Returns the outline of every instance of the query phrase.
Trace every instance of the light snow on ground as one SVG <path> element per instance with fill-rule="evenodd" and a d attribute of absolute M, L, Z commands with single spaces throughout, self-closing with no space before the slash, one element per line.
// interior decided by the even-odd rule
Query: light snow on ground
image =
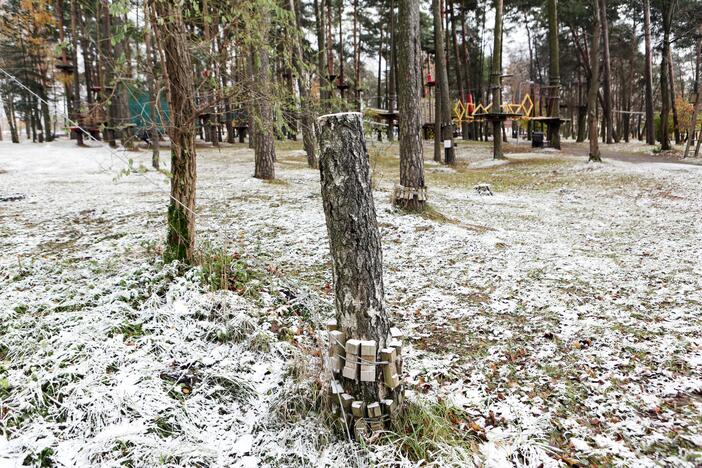
<path fill-rule="evenodd" d="M 157 261 L 164 236 L 168 186 L 165 175 L 138 169 L 149 162 L 150 152 L 112 154 L 104 148 L 78 148 L 66 141 L 43 144 L 0 142 L 0 197 L 17 193 L 25 199 L 0 202 L 0 423 L 0 465 L 38 464 L 49 457 L 57 466 L 96 465 L 332 466 L 410 463 L 389 447 L 356 448 L 328 430 L 315 411 L 298 415 L 296 401 L 315 400 L 311 383 L 319 378 L 317 327 L 332 315 L 330 262 L 317 171 L 308 169 L 299 147 L 278 151 L 277 175 L 282 184 L 253 180 L 253 153 L 243 146 L 199 150 L 197 227 L 199 246 L 219 246 L 268 274 L 248 284 L 257 291 L 208 291 L 198 271 Z M 477 446 L 469 461 L 489 466 L 563 466 L 574 461 L 623 466 L 699 466 L 702 460 L 702 167 L 606 160 L 602 165 L 587 164 L 580 157 L 550 153 L 528 154 L 521 145 L 507 163 L 493 164 L 486 145 L 459 143 L 460 166 L 450 170 L 427 160 L 427 177 L 434 216 L 407 215 L 392 208 L 389 197 L 397 177 L 397 146 L 372 145 L 376 210 L 382 237 L 388 313 L 407 334 L 405 377 L 414 400 L 448 401 L 468 413 Z M 435 454 L 436 465 L 468 464 L 449 451 Z M 490 182 L 495 196 L 480 196 L 472 187 Z M 124 173 L 127 158 L 133 159 L 131 174 Z"/>

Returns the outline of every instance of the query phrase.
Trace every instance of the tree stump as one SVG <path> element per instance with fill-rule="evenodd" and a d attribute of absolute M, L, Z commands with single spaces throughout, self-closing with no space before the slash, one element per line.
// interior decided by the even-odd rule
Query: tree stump
<path fill-rule="evenodd" d="M 375 420 L 365 410 L 366 405 L 392 398 L 399 403 L 400 386 L 390 387 L 383 382 L 383 371 L 375 371 L 381 351 L 397 342 L 390 335 L 390 326 L 384 306 L 384 290 L 382 272 L 382 252 L 371 186 L 369 161 L 363 131 L 362 115 L 358 113 L 340 113 L 319 117 L 321 190 L 332 259 L 336 317 L 337 337 L 334 341 L 345 340 L 345 343 L 333 342 L 335 354 L 345 361 L 343 371 L 337 359 L 335 380 L 341 383 L 344 401 L 350 396 L 362 404 L 356 405 L 354 418 L 368 418 L 371 425 Z"/>

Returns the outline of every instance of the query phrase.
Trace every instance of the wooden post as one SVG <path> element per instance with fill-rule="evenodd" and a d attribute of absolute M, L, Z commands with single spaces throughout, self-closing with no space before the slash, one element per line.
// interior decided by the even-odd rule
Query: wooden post
<path fill-rule="evenodd" d="M 339 330 L 346 335 L 346 362 L 343 372 L 343 384 L 345 392 L 364 402 L 369 403 L 386 399 L 388 394 L 384 385 L 381 372 L 375 372 L 371 382 L 360 378 L 363 367 L 357 364 L 369 354 L 370 340 L 374 341 L 372 354 L 375 358 L 376 350 L 386 347 L 390 330 L 388 319 L 384 306 L 384 292 L 382 272 L 382 254 L 370 179 L 370 168 L 363 131 L 362 115 L 358 113 L 340 113 L 322 116 L 318 119 L 320 131 L 320 158 L 321 190 L 332 259 L 336 315 Z"/>

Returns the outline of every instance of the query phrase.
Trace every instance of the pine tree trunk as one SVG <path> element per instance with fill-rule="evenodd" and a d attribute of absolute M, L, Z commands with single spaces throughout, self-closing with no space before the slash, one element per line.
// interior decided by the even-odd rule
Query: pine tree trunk
<path fill-rule="evenodd" d="M 668 70 L 668 60 L 670 44 L 670 34 L 672 18 L 672 6 L 670 1 L 667 0 L 663 2 L 663 30 L 664 34 L 662 46 L 662 55 L 660 71 L 661 92 L 661 150 L 671 150 L 671 145 L 668 125 L 668 121 L 670 110 L 670 92 Z"/>
<path fill-rule="evenodd" d="M 258 92 L 254 99 L 253 106 L 253 127 L 255 159 L 255 167 L 254 178 L 269 180 L 275 179 L 275 170 L 274 166 L 275 156 L 275 143 L 272 125 L 274 118 L 270 94 L 270 66 L 268 52 L 264 46 L 252 51 L 252 71 L 256 81 Z M 268 16 L 263 15 L 261 25 L 262 37 L 267 37 L 270 26 Z"/>
<path fill-rule="evenodd" d="M 457 83 L 457 87 L 459 94 L 459 98 L 462 103 L 466 102 L 464 84 L 464 71 L 459 48 L 456 24 L 456 16 L 454 10 L 453 0 L 447 0 L 447 9 L 449 9 L 449 23 L 451 26 L 451 37 L 455 68 L 455 79 Z M 461 123 L 462 140 L 467 140 L 467 123 L 462 118 Z"/>
<path fill-rule="evenodd" d="M 434 19 L 435 58 L 436 80 L 436 97 L 440 102 L 441 111 L 435 117 L 437 130 L 439 130 L 435 137 L 435 152 L 434 159 L 440 161 L 441 146 L 444 150 L 444 162 L 449 165 L 455 164 L 455 150 L 453 138 L 453 129 L 452 112 L 450 101 L 447 68 L 441 10 L 440 5 L 440 0 L 432 0 L 432 11 Z"/>
<path fill-rule="evenodd" d="M 78 50 L 77 27 L 77 17 L 76 0 L 70 0 L 70 14 L 71 18 L 70 22 L 72 51 L 71 54 L 71 60 L 74 68 L 73 79 L 73 97 L 74 119 L 82 128 L 83 122 L 81 116 L 80 83 L 80 75 L 78 67 Z M 76 134 L 76 141 L 78 146 L 84 146 L 84 135 L 82 129 L 77 129 Z M 50 128 L 47 128 L 47 136 L 50 132 Z"/>
<path fill-rule="evenodd" d="M 310 81 L 304 70 L 304 59 L 301 41 L 302 41 L 300 20 L 295 7 L 294 0 L 288 0 L 288 7 L 293 15 L 295 15 L 295 23 L 297 26 L 297 31 L 292 31 L 294 38 L 294 52 L 295 54 L 294 65 L 297 75 L 297 83 L 300 96 L 300 104 L 303 144 L 307 157 L 308 166 L 312 168 L 317 168 L 317 142 L 316 129 L 310 93 Z"/>
<path fill-rule="evenodd" d="M 171 195 L 168 213 L 168 224 L 167 247 L 164 255 L 165 261 L 180 260 L 191 263 L 194 259 L 195 245 L 195 222 L 196 170 L 195 129 L 196 114 L 194 94 L 195 90 L 191 53 L 188 47 L 187 39 L 188 35 L 183 21 L 181 9 L 178 5 L 166 0 L 151 0 L 157 20 L 152 24 L 158 36 L 158 43 L 163 50 L 168 51 L 169 60 L 165 61 L 170 117 L 169 135 L 171 142 Z"/>
<path fill-rule="evenodd" d="M 614 134 L 614 127 L 612 107 L 612 90 L 611 67 L 609 41 L 609 28 L 607 14 L 607 0 L 599 0 L 599 11 L 602 34 L 603 62 L 604 67 L 603 72 L 604 104 L 603 111 L 603 115 L 606 122 L 606 144 L 612 144 L 617 138 Z"/>
<path fill-rule="evenodd" d="M 502 64 L 502 30 L 503 0 L 495 0 L 495 17 L 494 40 L 491 77 L 492 105 L 492 113 L 501 112 L 501 86 Z M 502 147 L 501 128 L 501 120 L 493 120 L 492 124 L 493 144 L 493 155 L 494 159 L 500 159 L 504 158 Z"/>
<path fill-rule="evenodd" d="M 468 52 L 468 46 L 466 36 L 466 29 L 465 25 L 466 21 L 466 16 L 465 14 L 466 10 L 465 6 L 461 4 L 459 7 L 461 12 L 460 20 L 461 26 L 461 60 L 464 77 L 465 80 L 464 89 L 466 93 L 466 97 L 472 93 L 471 84 L 471 73 L 469 57 Z M 463 140 L 468 140 L 474 137 L 474 130 L 475 124 L 470 124 L 466 121 L 462 125 Z"/>
<path fill-rule="evenodd" d="M 388 65 L 389 65 L 388 86 L 388 95 L 387 106 L 388 110 L 392 112 L 396 109 L 397 90 L 396 85 L 396 36 L 395 13 L 395 4 L 394 0 L 391 0 L 389 13 L 390 17 L 390 40 L 389 45 L 390 45 Z M 387 135 L 388 141 L 394 141 L 394 122 L 392 119 L 388 119 Z"/>
<path fill-rule="evenodd" d="M 644 0 L 644 26 L 645 48 L 645 67 L 644 71 L 645 89 L 645 102 L 646 124 L 646 143 L 654 146 L 656 137 L 655 133 L 654 122 L 653 84 L 652 49 L 651 26 L 650 0 Z"/>
<path fill-rule="evenodd" d="M 672 57 L 672 47 L 668 47 L 668 51 L 667 60 L 669 72 L 670 94 L 670 98 L 673 121 L 673 125 L 675 144 L 678 145 L 681 143 L 681 137 L 676 100 L 675 81 L 675 76 Z"/>
<path fill-rule="evenodd" d="M 698 29 L 698 35 L 696 43 L 694 82 L 693 92 L 695 97 L 691 120 L 688 140 L 687 140 L 684 154 L 684 158 L 688 157 L 691 146 L 694 144 L 697 133 L 697 119 L 702 103 L 700 94 L 702 93 L 702 78 L 701 76 L 702 70 L 700 69 L 702 60 L 702 24 Z"/>
<path fill-rule="evenodd" d="M 8 94 L 2 96 L 3 103 L 7 121 L 10 132 L 11 138 L 11 143 L 19 143 L 19 136 L 14 110 L 14 97 Z"/>
<path fill-rule="evenodd" d="M 550 117 L 558 117 L 560 109 L 560 74 L 559 51 L 558 21 L 557 10 L 557 0 L 548 0 L 549 42 L 549 53 L 550 57 L 549 68 L 549 83 L 551 87 L 551 96 L 549 114 Z M 561 149 L 560 136 L 560 121 L 549 123 L 549 137 L 552 147 L 559 150 Z"/>
<path fill-rule="evenodd" d="M 144 32 L 145 51 L 146 55 L 145 59 L 147 71 L 145 74 L 149 96 L 151 101 L 150 106 L 149 138 L 151 143 L 152 151 L 152 167 L 158 171 L 160 168 L 160 146 L 159 123 L 157 109 L 160 97 L 156 90 L 156 68 L 157 64 L 152 44 L 151 33 L 147 27 Z M 145 18 L 149 17 L 145 3 Z"/>
<path fill-rule="evenodd" d="M 316 32 L 318 49 L 317 58 L 317 72 L 319 76 L 319 81 L 321 108 L 325 109 L 328 104 L 328 90 L 326 66 L 326 42 L 325 31 L 324 0 L 314 0 L 314 5 L 316 25 Z"/>
<path fill-rule="evenodd" d="M 119 119 L 119 110 L 117 100 L 114 92 L 115 90 L 113 60 L 113 49 L 111 39 L 112 35 L 111 20 L 111 14 L 109 8 L 108 0 L 102 0 L 102 14 L 104 19 L 102 23 L 102 31 L 100 45 L 101 55 L 100 59 L 104 67 L 104 77 L 101 84 L 102 88 L 102 95 L 104 100 L 109 102 L 107 113 L 107 119 L 104 139 L 107 140 L 110 147 L 116 148 L 116 131 Z"/>
<path fill-rule="evenodd" d="M 400 130 L 399 140 L 400 144 L 400 186 L 396 189 L 394 197 L 395 204 L 404 208 L 414 210 L 421 210 L 424 206 L 426 198 L 423 163 L 423 149 L 421 135 L 420 95 L 423 84 L 421 73 L 420 16 L 419 4 L 414 0 L 400 0 L 398 19 L 399 26 L 398 71 L 399 75 L 403 77 L 403 84 L 399 89 L 399 113 L 401 117 L 399 122 Z"/>
<path fill-rule="evenodd" d="M 591 75 L 588 96 L 588 114 L 589 136 L 589 161 L 597 162 L 601 162 L 601 156 L 599 148 L 598 133 L 597 102 L 599 87 L 599 52 L 601 37 L 599 6 L 599 0 L 592 0 L 595 11 L 593 22 L 593 27 L 590 54 Z"/>
<path fill-rule="evenodd" d="M 389 332 L 389 322 L 384 306 L 384 291 L 382 269 L 382 252 L 371 186 L 369 161 L 363 131 L 362 117 L 360 113 L 343 113 L 323 116 L 319 118 L 320 134 L 320 158 L 321 190 L 331 253 L 337 323 L 348 339 L 375 340 L 378 350 L 385 347 Z M 388 391 L 382 382 L 382 372 L 376 372 L 376 381 L 364 382 L 343 378 L 344 389 L 356 399 L 368 402 L 380 401 L 386 397 Z"/>

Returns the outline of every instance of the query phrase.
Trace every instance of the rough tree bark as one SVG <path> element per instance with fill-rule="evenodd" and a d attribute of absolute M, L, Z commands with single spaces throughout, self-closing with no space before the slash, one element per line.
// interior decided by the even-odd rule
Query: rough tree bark
<path fill-rule="evenodd" d="M 607 0 L 599 0 L 599 10 L 600 22 L 602 34 L 603 62 L 604 67 L 603 72 L 604 104 L 603 109 L 603 113 L 606 123 L 606 144 L 612 144 L 617 138 L 614 134 L 614 127 L 612 107 L 611 81 L 611 67 L 609 41 L 609 27 L 607 15 Z"/>
<path fill-rule="evenodd" d="M 70 0 L 70 14 L 71 18 L 70 23 L 72 49 L 71 54 L 71 60 L 74 68 L 73 81 L 73 100 L 74 118 L 80 127 L 84 124 L 81 115 L 80 84 L 80 73 L 78 67 L 77 13 L 76 0 Z M 76 130 L 76 141 L 78 146 L 84 146 L 84 135 L 82 129 Z M 47 135 L 51 134 L 51 129 L 47 127 Z"/>
<path fill-rule="evenodd" d="M 11 137 L 11 143 L 19 143 L 19 136 L 14 109 L 14 97 L 8 93 L 3 95 L 2 97 L 6 118 L 7 119 Z"/>
<path fill-rule="evenodd" d="M 675 74 L 673 64 L 672 51 L 672 47 L 668 47 L 667 61 L 668 65 L 668 71 L 670 90 L 670 96 L 671 108 L 673 119 L 673 125 L 675 144 L 678 145 L 681 143 L 681 139 L 679 121 L 676 101 L 675 78 Z"/>
<path fill-rule="evenodd" d="M 590 57 L 591 73 L 590 86 L 588 94 L 588 114 L 589 136 L 589 161 L 597 162 L 601 162 L 601 156 L 598 139 L 598 135 L 597 100 L 600 83 L 599 76 L 599 51 L 601 36 L 599 8 L 598 0 L 592 0 L 594 8 L 592 38 L 591 42 Z"/>
<path fill-rule="evenodd" d="M 699 26 L 697 33 L 695 60 L 694 87 L 692 92 L 695 96 L 688 139 L 686 143 L 684 158 L 687 158 L 691 147 L 694 143 L 697 132 L 697 118 L 700 111 L 701 104 L 702 82 L 700 75 L 702 72 L 700 69 L 701 64 L 702 46 L 702 25 Z"/>
<path fill-rule="evenodd" d="M 300 20 L 295 7 L 294 0 L 288 0 L 288 7 L 295 16 L 296 31 L 292 31 L 294 38 L 294 49 L 295 57 L 294 64 L 297 75 L 297 81 L 300 97 L 300 102 L 301 120 L 303 139 L 303 146 L 305 150 L 309 167 L 313 168 L 317 168 L 317 142 L 315 122 L 312 107 L 310 92 L 310 80 L 304 70 L 304 59 L 301 41 L 302 41 Z"/>
<path fill-rule="evenodd" d="M 645 89 L 645 102 L 646 124 L 646 143 L 653 146 L 655 143 L 654 114 L 653 89 L 652 79 L 653 75 L 652 66 L 652 49 L 651 26 L 650 0 L 644 0 L 644 26 L 645 48 L 645 67 L 644 71 Z"/>
<path fill-rule="evenodd" d="M 436 114 L 435 118 L 437 131 L 435 137 L 435 152 L 434 159 L 440 162 L 440 154 L 442 145 L 444 149 L 444 162 L 450 165 L 455 163 L 455 151 L 453 137 L 453 126 L 450 101 L 448 79 L 441 10 L 440 5 L 440 0 L 432 0 L 432 8 L 434 27 L 436 83 L 436 100 L 440 99 L 441 112 Z"/>
<path fill-rule="evenodd" d="M 151 101 L 150 106 L 150 111 L 149 136 L 152 148 L 152 167 L 157 170 L 160 168 L 160 145 L 159 126 L 157 116 L 157 107 L 159 103 L 160 94 L 156 91 L 156 69 L 157 63 L 152 44 L 150 29 L 145 27 L 144 38 L 146 55 L 145 59 L 146 67 L 146 77 L 148 90 Z M 145 17 L 150 18 L 145 4 Z"/>
<path fill-rule="evenodd" d="M 316 25 L 316 32 L 318 49 L 317 60 L 317 70 L 319 82 L 320 94 L 320 104 L 322 109 L 325 109 L 328 104 L 329 95 L 328 94 L 328 88 L 326 66 L 326 53 L 325 20 L 323 8 L 324 8 L 324 0 L 314 0 L 314 5 Z"/>
<path fill-rule="evenodd" d="M 404 208 L 414 210 L 423 210 L 426 198 L 426 192 L 423 163 L 423 148 L 421 138 L 420 96 L 422 86 L 421 63 L 420 24 L 420 11 L 418 2 L 414 0 L 400 0 L 398 17 L 399 27 L 398 69 L 399 75 L 403 77 L 403 85 L 399 87 L 399 112 L 401 117 L 399 121 L 400 131 L 399 139 L 400 147 L 400 186 L 396 189 L 394 198 L 395 204 Z"/>
<path fill-rule="evenodd" d="M 382 253 L 371 186 L 369 161 L 363 131 L 362 115 L 358 113 L 341 113 L 319 117 L 320 137 L 320 158 L 321 190 L 331 253 L 337 323 L 348 339 L 376 340 L 378 350 L 385 347 L 389 332 L 389 322 L 384 306 L 384 291 L 382 269 Z M 382 383 L 382 373 L 377 372 L 375 382 L 360 382 L 345 378 L 342 383 L 348 393 L 366 402 L 381 401 L 388 391 Z"/>
<path fill-rule="evenodd" d="M 396 73 L 396 38 L 395 9 L 395 1 L 391 0 L 389 12 L 390 19 L 389 24 L 390 24 L 389 59 L 386 63 L 389 65 L 388 84 L 387 109 L 392 112 L 396 109 L 395 103 L 397 98 Z M 387 134 L 388 141 L 394 141 L 394 120 L 388 119 Z"/>
<path fill-rule="evenodd" d="M 664 35 L 662 45 L 662 55 L 660 71 L 661 95 L 661 150 L 671 150 L 671 145 L 668 124 L 668 120 L 671 102 L 668 71 L 668 62 L 670 43 L 670 37 L 672 18 L 674 0 L 664 0 L 662 8 L 663 12 L 663 29 Z"/>
<path fill-rule="evenodd" d="M 502 64 L 502 28 L 503 0 L 495 0 L 495 16 L 494 39 L 491 78 L 492 104 L 492 112 L 501 112 L 501 86 Z M 493 120 L 492 124 L 493 142 L 493 155 L 494 159 L 499 159 L 504 158 L 502 147 L 502 139 L 500 135 L 502 123 L 500 120 Z"/>
<path fill-rule="evenodd" d="M 168 212 L 168 223 L 167 246 L 164 255 L 165 261 L 178 260 L 189 262 L 194 261 L 195 245 L 195 219 L 194 215 L 196 191 L 195 111 L 194 94 L 195 90 L 191 52 L 188 47 L 187 34 L 180 7 L 175 3 L 164 0 L 150 0 L 156 17 L 153 24 L 159 45 L 165 54 L 165 69 L 170 115 L 169 135 L 171 142 L 171 194 Z"/>
<path fill-rule="evenodd" d="M 264 45 L 252 51 L 252 68 L 253 76 L 257 85 L 258 92 L 254 99 L 252 107 L 253 111 L 253 136 L 255 156 L 255 165 L 254 178 L 269 180 L 275 179 L 275 144 L 272 123 L 274 119 L 272 105 L 270 101 L 270 67 L 268 51 Z M 270 26 L 268 16 L 263 14 L 260 26 L 262 33 L 262 37 L 267 37 Z"/>
<path fill-rule="evenodd" d="M 557 11 L 557 0 L 548 0 L 548 11 L 549 31 L 548 35 L 549 41 L 549 53 L 550 57 L 549 66 L 549 84 L 551 87 L 551 94 L 549 114 L 550 117 L 559 117 L 560 95 L 560 77 L 559 54 L 558 20 Z M 552 147 L 561 150 L 560 135 L 560 121 L 549 122 L 549 137 Z"/>

